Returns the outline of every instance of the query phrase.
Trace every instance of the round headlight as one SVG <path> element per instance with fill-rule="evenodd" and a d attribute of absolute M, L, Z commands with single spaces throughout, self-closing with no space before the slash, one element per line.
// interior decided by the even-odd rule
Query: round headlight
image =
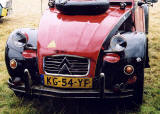
<path fill-rule="evenodd" d="M 116 35 L 112 37 L 110 44 L 111 49 L 115 51 L 122 51 L 126 48 L 127 44 L 127 43 L 124 37 L 120 35 Z"/>
<path fill-rule="evenodd" d="M 16 32 L 18 33 L 14 34 L 12 40 L 13 38 L 13 42 L 16 47 L 21 47 L 25 46 L 28 40 L 27 39 L 26 35 L 21 32 Z"/>

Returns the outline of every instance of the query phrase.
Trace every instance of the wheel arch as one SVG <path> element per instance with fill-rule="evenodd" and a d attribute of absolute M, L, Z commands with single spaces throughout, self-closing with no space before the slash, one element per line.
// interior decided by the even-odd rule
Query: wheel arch
<path fill-rule="evenodd" d="M 148 55 L 148 41 L 146 36 L 145 33 L 141 32 L 127 32 L 129 33 L 124 33 L 123 35 L 125 38 L 127 42 L 127 46 L 125 50 L 124 51 L 126 60 L 128 58 L 136 58 L 134 59 L 140 58 L 145 66 L 145 63 L 146 65 Z"/>
<path fill-rule="evenodd" d="M 24 69 L 26 68 L 26 64 L 28 61 L 27 59 L 23 57 L 22 53 L 25 49 L 25 47 L 19 47 L 15 46 L 15 44 L 13 42 L 13 35 L 20 31 L 20 32 L 25 33 L 28 35 L 28 41 L 26 45 L 30 46 L 37 47 L 37 30 L 35 29 L 25 28 L 21 28 L 23 29 L 17 29 L 12 32 L 8 38 L 7 43 L 6 41 L 5 54 L 5 61 L 8 72 L 11 77 L 13 77 L 13 78 L 18 76 L 18 77 L 24 74 Z M 17 67 L 16 69 L 12 69 L 10 66 L 10 60 L 12 60 L 13 59 L 17 61 Z"/>

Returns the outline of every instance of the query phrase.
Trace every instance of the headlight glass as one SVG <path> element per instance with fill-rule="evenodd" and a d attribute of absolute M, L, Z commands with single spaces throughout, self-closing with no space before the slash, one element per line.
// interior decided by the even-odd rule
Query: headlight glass
<path fill-rule="evenodd" d="M 110 44 L 111 49 L 114 51 L 122 51 L 126 48 L 127 44 L 127 43 L 124 37 L 120 35 L 116 35 L 112 37 Z"/>
<path fill-rule="evenodd" d="M 26 45 L 27 41 L 27 37 L 25 36 L 26 35 L 21 32 L 16 32 L 18 33 L 14 34 L 12 40 L 13 38 L 13 42 L 16 47 L 24 47 Z"/>

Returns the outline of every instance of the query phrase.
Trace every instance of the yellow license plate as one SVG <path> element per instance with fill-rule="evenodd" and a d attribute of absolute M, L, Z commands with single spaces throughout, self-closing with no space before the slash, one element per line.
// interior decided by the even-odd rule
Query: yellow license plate
<path fill-rule="evenodd" d="M 66 88 L 92 88 L 92 78 L 75 78 L 67 77 L 53 76 L 44 75 L 44 85 L 53 87 Z"/>

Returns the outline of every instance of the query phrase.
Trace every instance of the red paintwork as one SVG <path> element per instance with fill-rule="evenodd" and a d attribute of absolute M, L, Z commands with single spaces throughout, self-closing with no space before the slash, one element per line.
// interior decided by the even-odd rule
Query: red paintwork
<path fill-rule="evenodd" d="M 93 16 L 86 16 L 78 15 L 72 16 L 68 15 L 64 15 L 60 13 L 55 9 L 51 9 L 46 11 L 43 16 L 40 22 L 39 30 L 38 35 L 38 45 L 37 49 L 38 53 L 38 58 L 39 70 L 40 74 L 44 74 L 43 69 L 43 58 L 44 56 L 60 54 L 64 54 L 80 56 L 86 57 L 90 59 L 91 61 L 90 73 L 89 73 L 88 77 L 94 77 L 95 73 L 96 65 L 98 56 L 103 43 L 105 39 L 110 32 L 113 28 L 119 21 L 124 15 L 126 12 L 131 10 L 132 6 L 127 6 L 125 10 L 120 10 L 119 6 L 110 6 L 110 8 L 105 12 L 107 13 L 99 15 Z M 56 48 L 47 48 L 48 44 L 54 40 L 56 44 Z"/>
<path fill-rule="evenodd" d="M 135 14 L 135 28 L 137 32 L 145 32 L 144 17 L 145 19 L 144 14 L 144 12 L 142 7 L 138 7 L 137 9 L 136 7 Z"/>
<path fill-rule="evenodd" d="M 25 50 L 24 52 L 23 50 L 22 56 L 27 59 L 28 58 L 33 58 L 37 57 L 37 52 L 33 50 Z"/>
<path fill-rule="evenodd" d="M 27 33 L 24 33 L 24 35 L 26 36 L 27 42 L 29 39 L 29 37 Z"/>

